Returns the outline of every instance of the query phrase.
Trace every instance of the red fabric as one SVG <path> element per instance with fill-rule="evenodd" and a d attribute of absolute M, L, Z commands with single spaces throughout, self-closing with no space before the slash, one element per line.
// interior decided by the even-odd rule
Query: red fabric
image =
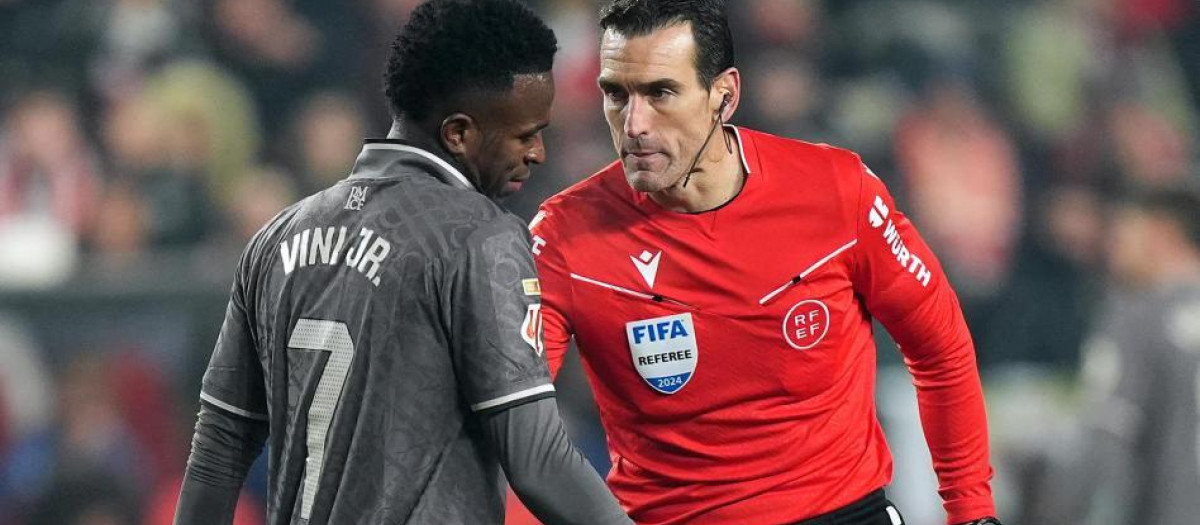
<path fill-rule="evenodd" d="M 531 227 L 541 283 L 547 358 L 556 374 L 571 336 L 575 336 L 607 433 L 614 466 L 607 480 L 625 508 L 639 524 L 789 523 L 847 505 L 891 481 L 892 461 L 873 405 L 876 364 L 871 319 L 876 316 L 898 340 L 917 386 L 922 421 L 951 523 L 994 515 L 984 406 L 972 345 L 957 299 L 934 256 L 893 202 L 885 187 L 850 152 L 740 129 L 744 161 L 751 172 L 739 197 L 718 211 L 695 215 L 671 213 L 627 186 L 618 163 L 547 201 Z M 694 323 L 696 367 L 686 385 L 671 395 L 655 392 L 638 372 L 630 349 L 634 335 L 625 323 L 689 313 Z M 654 286 L 650 287 L 633 261 L 643 252 L 660 253 Z M 811 267 L 805 278 L 765 301 L 765 297 Z M 661 301 L 636 296 L 660 294 Z"/>
<path fill-rule="evenodd" d="M 507 493 L 506 516 L 505 525 L 543 525 L 523 504 L 510 488 Z"/>

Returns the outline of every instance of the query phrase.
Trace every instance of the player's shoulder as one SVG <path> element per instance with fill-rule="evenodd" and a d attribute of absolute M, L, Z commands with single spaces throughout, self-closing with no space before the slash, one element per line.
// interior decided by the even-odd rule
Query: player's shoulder
<path fill-rule="evenodd" d="M 494 246 L 502 239 L 504 246 L 527 241 L 527 231 L 524 221 L 507 211 L 491 199 L 478 192 L 448 185 L 431 178 L 419 178 L 413 181 L 415 187 L 397 191 L 412 191 L 420 209 L 402 209 L 404 205 L 398 206 L 398 213 L 419 214 L 437 219 L 414 221 L 425 234 L 436 238 L 437 242 L 423 244 L 433 247 L 441 246 L 445 250 L 436 250 L 430 256 L 455 258 L 463 252 L 463 248 Z"/>
<path fill-rule="evenodd" d="M 382 190 L 393 194 L 396 198 L 380 199 L 376 202 L 389 209 L 389 212 L 407 215 L 425 214 L 435 209 L 438 216 L 449 220 L 456 225 L 461 222 L 473 224 L 486 223 L 505 213 L 495 202 L 477 191 L 447 184 L 433 177 L 423 174 L 409 174 L 410 176 L 392 179 L 393 184 Z"/>
<path fill-rule="evenodd" d="M 317 195 L 311 195 L 286 207 L 265 223 L 249 240 L 247 244 L 247 252 L 255 252 L 262 249 L 262 247 L 274 244 L 278 240 L 288 235 L 292 225 L 301 214 L 302 210 L 307 203 L 316 198 Z"/>
<path fill-rule="evenodd" d="M 483 233 L 510 230 L 524 232 L 524 223 L 479 192 L 447 184 L 432 177 L 419 174 L 412 176 L 394 178 L 377 190 L 381 193 L 373 199 L 371 213 L 377 215 L 379 226 L 403 224 L 407 235 L 433 241 L 413 243 L 413 248 L 441 246 L 453 250 L 469 238 Z"/>
<path fill-rule="evenodd" d="M 623 169 L 619 161 L 614 161 L 595 173 L 548 198 L 540 205 L 538 213 L 530 224 L 530 228 L 535 228 L 542 224 L 554 224 L 561 228 L 562 219 L 568 215 L 575 219 L 586 221 L 590 218 L 619 215 L 631 209 L 631 192 L 625 180 Z"/>
<path fill-rule="evenodd" d="M 266 261 L 274 251 L 273 247 L 283 241 L 290 233 L 306 202 L 316 196 L 310 196 L 286 207 L 269 220 L 252 235 L 247 242 L 238 261 L 237 271 L 240 280 L 261 273 L 265 267 L 269 267 Z"/>

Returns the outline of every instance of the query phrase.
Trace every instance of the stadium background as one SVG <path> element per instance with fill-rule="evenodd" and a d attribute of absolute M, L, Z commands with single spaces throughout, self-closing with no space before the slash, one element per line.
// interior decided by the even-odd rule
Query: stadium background
<path fill-rule="evenodd" d="M 381 136 L 390 122 L 380 92 L 380 72 L 391 38 L 416 0 L 0 0 L 0 525 L 168 524 L 197 406 L 199 380 L 219 327 L 236 257 L 248 236 L 282 207 L 346 175 L 364 136 Z M 1108 198 L 1128 183 L 1163 185 L 1194 179 L 1200 90 L 1200 24 L 1195 3 L 1184 0 L 753 0 L 730 2 L 746 96 L 733 122 L 780 134 L 854 149 L 891 187 L 949 269 L 975 336 L 989 403 L 998 504 L 1009 523 L 1062 523 L 1063 485 L 1079 443 L 1085 344 L 1122 277 L 1107 271 Z M 540 201 L 613 158 L 594 81 L 597 72 L 595 2 L 582 0 L 532 2 L 557 31 L 561 48 L 556 64 L 558 96 L 548 138 L 549 162 L 507 207 L 528 219 Z M 893 346 L 881 344 L 880 410 L 898 460 L 894 496 L 913 524 L 936 523 L 940 512 L 910 388 Z M 604 444 L 579 366 L 570 364 L 560 384 L 560 403 L 576 441 L 600 469 L 608 467 Z M 265 475 L 260 464 L 248 483 L 246 501 L 261 501 Z M 261 523 L 251 504 L 239 523 Z"/>

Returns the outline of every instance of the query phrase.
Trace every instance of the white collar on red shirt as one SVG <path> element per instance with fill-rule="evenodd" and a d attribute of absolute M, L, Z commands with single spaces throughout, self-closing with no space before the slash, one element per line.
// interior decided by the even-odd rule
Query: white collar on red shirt
<path fill-rule="evenodd" d="M 751 174 L 752 172 L 746 157 L 740 130 L 737 126 L 725 123 L 724 128 L 733 132 L 735 136 L 737 144 L 739 157 L 743 168 L 747 175 Z"/>

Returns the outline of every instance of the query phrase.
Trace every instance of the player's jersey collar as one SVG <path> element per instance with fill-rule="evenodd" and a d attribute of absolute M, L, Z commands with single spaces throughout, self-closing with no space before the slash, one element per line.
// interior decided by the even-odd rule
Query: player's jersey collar
<path fill-rule="evenodd" d="M 350 178 L 370 178 L 387 177 L 391 167 L 400 165 L 412 167 L 431 174 L 443 182 L 456 187 L 476 191 L 475 187 L 465 175 L 451 164 L 435 154 L 399 139 L 366 139 L 362 151 L 356 161 Z"/>

